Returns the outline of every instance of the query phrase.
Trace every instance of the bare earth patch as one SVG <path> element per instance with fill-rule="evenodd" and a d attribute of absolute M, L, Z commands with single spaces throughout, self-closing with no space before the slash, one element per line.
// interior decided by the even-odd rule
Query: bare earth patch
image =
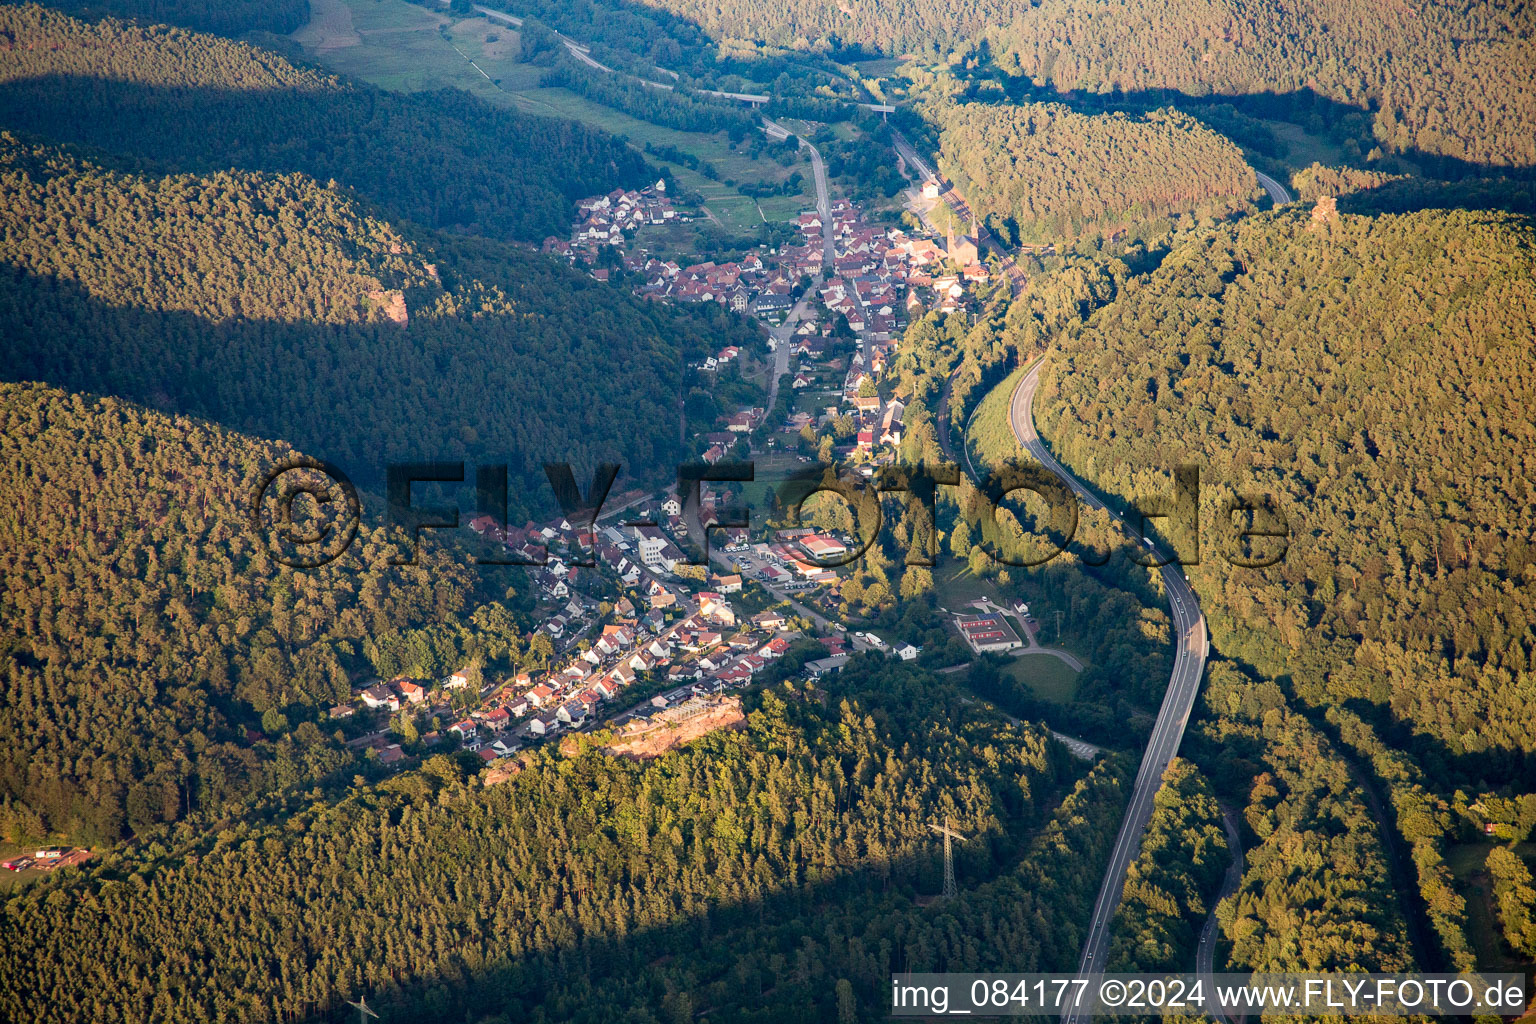
<path fill-rule="evenodd" d="M 676 747 L 719 729 L 741 729 L 746 724 L 739 697 L 730 697 L 713 703 L 705 710 L 679 721 L 666 721 L 621 732 L 610 745 L 604 748 L 608 753 L 643 760 L 656 757 Z"/>

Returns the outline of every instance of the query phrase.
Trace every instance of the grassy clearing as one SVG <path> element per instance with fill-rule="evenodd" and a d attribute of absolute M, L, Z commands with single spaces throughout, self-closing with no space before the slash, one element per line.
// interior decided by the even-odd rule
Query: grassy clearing
<path fill-rule="evenodd" d="M 361 40 L 354 28 L 350 10 L 342 0 L 312 0 L 310 22 L 293 33 L 293 39 L 307 50 L 319 49 L 326 50 L 359 44 Z"/>
<path fill-rule="evenodd" d="M 756 518 L 770 507 L 770 494 L 780 487 L 787 478 L 788 466 L 781 465 L 775 469 L 761 453 L 754 456 L 754 480 L 743 484 L 742 500 L 758 512 Z"/>
<path fill-rule="evenodd" d="M 809 413 L 814 417 L 819 417 L 827 405 L 837 404 L 837 396 L 830 396 L 814 387 L 802 389 L 797 393 L 793 402 L 792 411 Z"/>
<path fill-rule="evenodd" d="M 1009 412 L 1013 393 L 1026 369 L 1021 367 L 1013 372 L 983 398 L 971 419 L 964 439 L 979 467 L 997 465 L 1005 461 L 1018 459 L 1024 454 L 1023 449 L 1018 445 L 1009 422 Z"/>
<path fill-rule="evenodd" d="M 490 77 L 516 75 L 517 44 L 516 31 L 475 18 L 454 24 L 447 17 L 398 0 L 319 0 L 312 7 L 312 21 L 292 35 L 305 49 L 307 55 L 343 73 L 392 90 L 407 92 L 456 87 L 503 106 L 512 101 L 486 77 L 475 70 L 455 46 L 477 62 L 484 56 L 483 66 Z M 486 35 L 497 35 L 497 43 L 485 44 Z M 443 38 L 442 28 L 448 27 L 448 39 Z M 342 30 L 350 21 L 350 34 Z"/>
<path fill-rule="evenodd" d="M 902 61 L 900 57 L 887 57 L 851 62 L 849 66 L 858 70 L 859 74 L 866 78 L 883 78 L 892 76 L 901 69 Z"/>
<path fill-rule="evenodd" d="M 401 0 L 314 0 L 311 22 L 292 35 L 310 57 L 340 72 L 391 90 L 409 92 L 454 87 L 495 103 L 538 115 L 566 117 L 625 137 L 642 152 L 646 144 L 676 148 L 714 166 L 722 180 L 714 181 L 682 165 L 647 154 L 652 163 L 668 167 L 683 186 L 704 195 L 725 228 L 738 233 L 754 231 L 765 219 L 783 221 L 814 204 L 814 186 L 808 160 L 798 159 L 786 167 L 766 155 L 760 159 L 732 149 L 725 133 L 685 132 L 653 124 L 588 100 L 569 91 L 541 87 L 542 68 L 520 62 L 519 32 L 510 26 L 483 18 L 455 20 Z M 742 183 L 779 185 L 798 169 L 805 182 L 799 195 L 768 197 L 761 206 L 724 183 L 724 179 Z"/>
<path fill-rule="evenodd" d="M 715 183 L 714 188 L 698 190 L 704 197 L 709 210 L 719 221 L 721 225 L 734 234 L 752 234 L 765 221 L 754 200 Z"/>
<path fill-rule="evenodd" d="M 953 559 L 945 552 L 940 564 L 934 571 L 935 590 L 939 605 L 953 612 L 963 611 L 974 600 L 985 598 L 1001 603 L 1002 599 L 997 587 L 990 581 L 974 575 L 964 563 Z"/>
<path fill-rule="evenodd" d="M 1072 700 L 1076 695 L 1078 673 L 1057 657 L 1042 653 L 1030 653 L 1014 658 L 1003 670 L 1006 675 L 1027 686 L 1042 700 L 1063 704 Z"/>
<path fill-rule="evenodd" d="M 1496 844 L 1489 842 L 1454 843 L 1446 849 L 1445 862 L 1455 878 L 1467 905 L 1468 937 L 1472 944 L 1480 968 L 1492 971 L 1529 971 L 1536 970 L 1536 963 L 1525 961 L 1513 955 L 1503 939 L 1503 932 L 1494 908 L 1491 880 L 1484 867 L 1487 856 Z M 1536 842 L 1526 842 L 1514 845 L 1513 852 L 1530 864 L 1536 857 Z"/>
<path fill-rule="evenodd" d="M 763 197 L 757 201 L 759 208 L 768 221 L 791 221 L 803 211 L 814 209 L 815 205 L 814 187 L 810 174 L 806 173 L 806 190 L 798 194 Z"/>
<path fill-rule="evenodd" d="M 634 238 L 634 246 L 645 250 L 656 258 L 686 260 L 693 263 L 692 257 L 703 250 L 704 233 L 701 226 L 708 222 L 697 221 L 684 223 L 675 222 L 661 225 L 648 225 L 639 229 Z"/>
<path fill-rule="evenodd" d="M 1262 123 L 1290 148 L 1282 163 L 1291 170 L 1298 170 L 1311 165 L 1314 161 L 1333 166 L 1356 162 L 1346 156 L 1342 148 L 1328 138 L 1310 134 L 1301 126 L 1288 122 L 1267 120 Z"/>

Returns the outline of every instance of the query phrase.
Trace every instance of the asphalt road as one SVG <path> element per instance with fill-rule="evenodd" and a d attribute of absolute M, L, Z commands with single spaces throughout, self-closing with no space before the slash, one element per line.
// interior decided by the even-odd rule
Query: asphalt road
<path fill-rule="evenodd" d="M 774 361 L 765 408 L 769 415 L 774 410 L 782 378 L 787 374 L 791 350 L 794 346 L 794 332 L 799 322 L 803 317 L 815 292 L 814 288 L 805 293 L 791 310 L 781 325 L 769 331 L 775 342 Z"/>
<path fill-rule="evenodd" d="M 826 273 L 829 277 L 835 273 L 835 227 L 833 222 L 827 173 L 819 150 L 801 136 L 799 142 L 800 148 L 807 150 L 812 160 L 814 181 L 817 193 L 817 212 L 822 222 L 823 256 Z M 782 125 L 763 117 L 765 129 L 771 138 L 787 138 L 790 133 Z M 868 331 L 860 335 L 860 347 L 866 369 L 871 365 L 873 355 Z M 862 312 L 864 322 L 868 324 L 868 310 L 856 289 L 850 284 L 849 295 Z"/>
<path fill-rule="evenodd" d="M 1292 197 L 1286 188 L 1275 179 L 1261 172 L 1254 170 L 1259 184 L 1266 190 L 1275 206 L 1283 205 L 1292 201 Z"/>
<path fill-rule="evenodd" d="M 794 307 L 781 326 L 771 331 L 777 342 L 773 372 L 766 408 L 770 415 L 775 407 L 780 378 L 787 374 L 791 343 L 795 326 L 803 316 L 820 282 L 820 278 Z M 835 249 L 827 173 L 819 150 L 801 136 L 798 145 L 808 152 L 812 160 L 814 181 L 817 193 L 817 210 L 822 222 L 824 262 L 828 269 L 832 266 Z M 769 137 L 784 140 L 791 134 L 785 127 L 765 117 L 762 122 Z"/>
<path fill-rule="evenodd" d="M 1163 775 L 1179 747 L 1198 692 L 1206 658 L 1207 632 L 1197 601 L 1180 568 L 1170 562 L 1158 569 L 1169 601 L 1177 637 L 1175 664 L 1168 688 L 1138 771 L 1125 817 L 1110 854 L 1109 862 L 1092 912 L 1078 969 L 1080 975 L 1103 971 L 1111 925 L 1121 897 L 1128 867 L 1136 859 Z M 1091 508 L 1103 509 L 1107 507 L 1047 451 L 1033 425 L 1033 401 L 1039 384 L 1040 362 L 1024 376 L 1014 393 L 1010 413 L 1010 423 L 1017 439 L 1039 462 L 1071 488 L 1081 502 Z M 1061 1016 L 1065 1024 L 1086 1024 L 1093 1015 L 1082 1010 L 1071 1010 Z M 1167 558 L 1158 548 L 1148 542 L 1149 561 Z M 1125 528 L 1122 517 L 1110 510 L 1110 514 Z"/>
<path fill-rule="evenodd" d="M 1196 973 L 1204 981 L 1207 998 L 1214 998 L 1214 955 L 1218 923 L 1215 908 L 1220 902 L 1235 893 L 1240 885 L 1244 871 L 1244 862 L 1241 841 L 1232 812 L 1226 808 L 1222 808 L 1223 824 L 1232 858 L 1221 888 L 1213 900 L 1212 909 L 1202 930 L 1197 950 Z M 1208 1010 L 1219 1024 L 1241 1024 L 1247 1015 L 1229 1015 L 1222 1006 L 1212 1004 Z"/>
<path fill-rule="evenodd" d="M 812 161 L 815 186 L 817 191 L 817 212 L 822 222 L 824 254 L 824 260 L 829 269 L 832 265 L 835 253 L 834 240 L 834 230 L 832 222 L 827 174 L 824 163 L 818 149 L 803 137 L 798 137 L 799 146 L 809 152 Z M 791 134 L 788 129 L 764 116 L 763 123 L 769 137 L 783 140 Z"/>

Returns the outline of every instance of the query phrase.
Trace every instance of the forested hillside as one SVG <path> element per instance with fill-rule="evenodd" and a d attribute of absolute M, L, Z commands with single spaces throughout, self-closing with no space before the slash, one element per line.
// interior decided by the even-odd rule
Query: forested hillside
<path fill-rule="evenodd" d="M 152 856 L 126 852 L 91 874 L 41 884 L 6 904 L 0 1012 L 37 1021 L 278 1021 L 336 1009 L 362 992 L 389 1017 L 504 1015 L 493 1019 L 626 1019 L 879 1019 L 887 1013 L 889 976 L 893 970 L 1066 969 L 1072 960 L 1102 854 L 1119 817 L 1118 778 L 1102 766 L 1074 784 L 1065 751 L 1034 726 L 1010 726 L 943 677 L 871 657 L 819 688 L 787 684 L 756 697 L 746 732 L 716 734 L 646 765 L 589 751 L 561 757 L 546 749 L 509 781 L 483 790 L 447 758 L 276 825 L 241 825 Z M 921 909 L 912 898 L 940 887 L 941 857 L 927 823 L 946 817 L 972 838 L 956 851 L 964 895 L 950 905 Z M 94 980 L 102 963 L 114 964 L 112 986 Z"/>
<path fill-rule="evenodd" d="M 1416 4 L 1344 0 L 1306 0 L 1302 3 L 1246 4 L 1228 0 L 1046 0 L 1028 5 L 1002 0 L 958 4 L 945 0 L 895 0 L 876 4 L 821 0 L 728 0 L 653 0 L 652 5 L 699 24 L 714 38 L 761 41 L 804 50 L 915 53 L 930 60 L 960 50 L 993 59 L 1000 71 L 1065 91 L 1137 93 L 1164 90 L 1198 96 L 1282 94 L 1313 90 L 1330 100 L 1378 112 L 1375 134 L 1384 150 L 1412 150 L 1473 164 L 1528 168 L 1536 165 L 1535 17 L 1531 5 L 1515 0 L 1478 0 Z"/>
<path fill-rule="evenodd" d="M 0 520 L 0 792 L 7 838 L 65 832 L 78 841 L 100 843 L 196 812 L 214 812 L 268 788 L 310 780 L 348 763 L 351 757 L 302 719 L 290 734 L 285 712 L 305 718 L 350 694 L 349 674 L 367 671 L 364 642 L 430 624 L 451 651 L 463 638 L 478 581 L 465 564 L 423 554 L 420 565 L 361 577 L 351 561 L 300 574 L 280 568 L 249 524 L 250 503 L 261 473 L 292 453 L 286 445 L 247 438 L 183 416 L 173 418 L 114 399 L 73 395 L 35 384 L 0 384 L 0 504 L 9 511 Z M 365 526 L 354 543 L 366 562 L 382 564 L 394 548 Z M 250 743 L 243 732 L 247 726 L 267 727 L 272 742 Z"/>
<path fill-rule="evenodd" d="M 1478 165 L 1530 168 L 1536 162 L 1536 13 L 1521 0 L 1480 0 L 1411 4 L 1345 0 L 1312 0 L 1282 4 L 1244 4 L 1226 0 L 1183 0 L 1174 4 L 1141 0 L 1045 0 L 1037 5 L 1015 6 L 990 41 L 1001 69 L 1060 88 L 1093 92 L 1172 90 L 1193 95 L 1316 92 L 1336 102 L 1376 111 L 1375 137 L 1386 151 L 1414 151 Z"/>
<path fill-rule="evenodd" d="M 1091 116 L 1076 113 L 1061 104 L 941 103 L 930 110 L 940 129 L 940 166 L 966 196 L 976 212 L 998 227 L 1004 242 L 1067 241 L 1089 231 L 1108 233 L 1172 214 L 1222 215 L 1245 206 L 1257 187 L 1253 173 L 1234 144 L 1198 122 L 1174 110 L 1160 110 L 1139 119 L 1117 114 Z"/>
<path fill-rule="evenodd" d="M 171 411 L 205 416 L 261 437 L 282 437 L 377 487 L 386 462 L 459 458 L 508 464 L 518 486 L 513 509 L 524 514 L 549 497 L 540 466 L 548 459 L 586 465 L 613 458 L 637 475 L 669 473 L 678 456 L 678 408 L 686 362 L 713 344 L 746 343 L 752 329 L 718 311 L 647 304 L 545 258 L 505 245 L 405 234 L 309 178 L 232 172 L 161 177 L 107 171 L 53 148 L 0 137 L 0 246 L 10 267 L 0 282 L 5 378 L 46 380 L 70 389 L 115 394 Z"/>
<path fill-rule="evenodd" d="M 216 36 L 108 20 L 90 24 L 34 5 L 0 7 L 0 126 L 98 147 L 165 171 L 212 172 L 234 167 L 278 173 L 299 172 L 357 190 L 395 217 L 431 227 L 534 242 L 568 230 L 575 199 L 653 178 L 638 154 L 616 138 L 562 119 L 533 117 L 487 104 L 455 89 L 405 96 L 290 64 L 278 55 Z"/>
<path fill-rule="evenodd" d="M 1137 860 L 1129 867 L 1109 957 L 1111 969 L 1126 971 L 1186 971 L 1197 944 L 1197 938 L 1234 851 L 1229 849 L 1216 799 L 1210 784 L 1190 762 L 1176 758 L 1166 771 L 1154 801 L 1154 808 Z"/>
<path fill-rule="evenodd" d="M 1530 342 L 1536 322 L 1535 248 L 1529 220 L 1504 214 L 1436 210 L 1372 217 L 1332 214 L 1325 207 L 1250 218 L 1177 248 L 1139 289 L 1128 291 L 1064 340 L 1043 387 L 1042 430 L 1069 463 L 1114 492 L 1135 498 L 1166 490 L 1165 467 L 1192 462 L 1201 468 L 1208 528 L 1201 566 L 1191 570 L 1212 625 L 1214 646 L 1272 676 L 1288 676 L 1304 700 L 1372 704 L 1392 743 L 1406 745 L 1435 778 L 1459 769 L 1485 779 L 1528 780 L 1535 775 L 1536 621 L 1530 529 L 1536 502 L 1527 461 L 1536 443 L 1530 411 L 1536 397 Z M 1280 564 L 1258 572 L 1229 564 L 1233 534 L 1208 532 L 1230 494 L 1275 494 L 1293 535 Z"/>
<path fill-rule="evenodd" d="M 145 24 L 174 24 L 209 32 L 234 35 L 253 30 L 263 30 L 279 34 L 291 33 L 307 22 L 310 16 L 309 0 L 52 0 L 52 5 L 80 16 L 95 17 L 104 15 L 137 20 Z"/>
<path fill-rule="evenodd" d="M 1233 969 L 1262 972 L 1364 970 L 1368 972 L 1399 972 L 1427 966 L 1415 953 L 1403 907 L 1406 893 L 1395 891 L 1380 818 L 1332 743 L 1305 716 L 1292 708 L 1277 682 L 1249 678 L 1228 662 L 1218 661 L 1209 670 L 1204 696 L 1205 718 L 1192 733 L 1191 744 L 1210 765 L 1209 774 L 1232 798 L 1258 845 L 1245 851 L 1246 869 L 1239 891 L 1217 907 L 1223 933 L 1233 943 L 1228 962 Z"/>

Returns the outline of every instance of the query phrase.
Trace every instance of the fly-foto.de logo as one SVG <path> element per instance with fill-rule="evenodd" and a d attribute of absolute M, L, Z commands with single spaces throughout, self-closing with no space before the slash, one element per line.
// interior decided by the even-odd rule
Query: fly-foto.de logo
<path fill-rule="evenodd" d="M 973 545 L 999 564 L 1024 568 L 1045 564 L 1067 552 L 1093 566 L 1112 557 L 1099 530 L 1092 543 L 1080 539 L 1086 513 L 1134 544 L 1130 557 L 1142 566 L 1197 565 L 1202 561 L 1202 525 L 1221 558 L 1237 568 L 1263 569 L 1284 559 L 1292 531 L 1278 500 L 1270 495 L 1229 492 L 1206 509 L 1197 466 L 1175 467 L 1171 492 L 1118 507 L 1066 482 L 1038 465 L 1010 463 L 994 468 L 963 489 L 957 464 L 890 464 L 862 474 L 833 464 L 815 463 L 799 467 L 769 488 L 772 520 L 786 527 L 800 527 L 814 504 L 841 503 L 851 528 L 840 552 L 807 556 L 817 565 L 830 569 L 857 561 L 877 542 L 895 541 L 884 505 L 888 497 L 920 507 L 930 528 L 906 533 L 905 564 L 935 566 L 940 556 L 935 535 L 941 494 L 959 502 L 957 517 L 976 538 Z M 251 503 L 251 524 L 279 563 L 298 569 L 319 568 L 346 554 L 356 537 L 365 512 L 357 488 L 338 466 L 318 459 L 296 458 L 272 466 L 259 480 Z M 385 514 L 377 523 L 398 530 L 404 553 L 390 556 L 390 565 L 414 564 L 423 531 L 459 529 L 462 509 L 452 504 L 418 505 L 414 499 L 420 485 L 474 485 L 474 514 L 500 526 L 492 535 L 507 534 L 508 472 L 506 465 L 479 465 L 470 475 L 463 461 L 397 462 L 386 467 Z M 697 513 L 702 484 L 747 484 L 757 480 L 754 461 L 679 464 L 675 492 L 691 540 L 688 564 L 705 565 L 716 533 L 768 525 L 769 515 L 739 504 L 722 507 L 701 524 Z M 612 463 L 598 465 L 584 493 L 569 463 L 545 463 L 543 470 L 561 517 L 584 542 L 563 559 L 570 565 L 596 565 L 592 541 L 602 519 L 619 528 L 659 526 L 642 512 L 619 518 L 603 510 L 621 467 Z M 474 559 L 477 564 L 541 566 L 549 560 L 548 548 L 535 543 Z"/>

